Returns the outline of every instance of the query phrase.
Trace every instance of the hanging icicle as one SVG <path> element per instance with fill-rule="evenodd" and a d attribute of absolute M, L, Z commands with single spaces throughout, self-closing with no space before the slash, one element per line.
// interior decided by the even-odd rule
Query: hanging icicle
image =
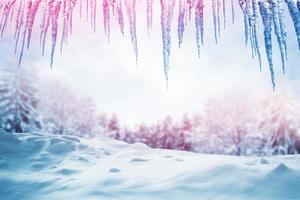
<path fill-rule="evenodd" d="M 50 65 L 53 65 L 57 40 L 60 40 L 60 52 L 62 52 L 63 45 L 67 44 L 69 37 L 72 33 L 74 7 L 78 4 L 80 18 L 84 13 L 93 31 L 96 31 L 97 19 L 98 6 L 102 6 L 104 31 L 109 41 L 110 38 L 110 16 L 116 16 L 121 34 L 124 34 L 124 11 L 128 15 L 129 31 L 136 61 L 138 60 L 137 32 L 136 23 L 136 0 L 0 0 L 0 36 L 4 35 L 6 29 L 10 28 L 9 24 L 15 22 L 14 26 L 15 53 L 20 53 L 19 58 L 19 64 L 21 64 L 24 53 L 30 46 L 35 25 L 38 22 L 40 26 L 40 42 L 42 54 L 44 56 L 47 40 L 51 39 L 50 61 Z M 292 20 L 296 35 L 299 49 L 300 51 L 300 0 L 231 0 L 229 4 L 227 0 L 211 0 L 211 6 L 207 7 L 212 10 L 214 39 L 217 44 L 221 33 L 221 20 L 225 29 L 227 23 L 227 7 L 231 7 L 231 19 L 234 24 L 235 20 L 235 13 L 234 8 L 237 4 L 243 12 L 244 24 L 245 44 L 251 48 L 252 56 L 257 56 L 260 67 L 262 69 L 262 58 L 259 40 L 260 34 L 264 36 L 266 55 L 269 66 L 273 86 L 275 87 L 275 80 L 272 55 L 272 34 L 276 37 L 280 53 L 281 63 L 283 72 L 285 72 L 287 53 L 287 33 L 285 25 L 285 7 L 287 6 L 290 17 Z M 182 45 L 184 32 L 193 14 L 195 18 L 196 42 L 199 57 L 200 55 L 200 48 L 203 44 L 204 40 L 204 9 L 205 5 L 204 0 L 160 0 L 161 12 L 161 17 L 160 21 L 162 30 L 164 72 L 168 81 L 168 77 L 171 49 L 171 33 L 173 14 L 175 6 L 178 1 L 177 31 L 179 48 Z M 147 31 L 149 35 L 152 28 L 154 0 L 146 0 L 146 15 Z M 258 15 L 261 14 L 263 27 L 259 29 L 260 20 Z"/>
<path fill-rule="evenodd" d="M 53 66 L 54 56 L 56 45 L 58 29 L 58 17 L 60 12 L 61 6 L 61 1 L 58 1 L 54 3 L 51 11 L 51 15 L 52 29 L 52 38 L 51 55 L 51 61 L 50 63 L 51 67 Z"/>
<path fill-rule="evenodd" d="M 103 18 L 104 32 L 107 36 L 109 42 L 110 38 L 110 9 L 109 0 L 103 0 L 103 5 L 102 3 L 103 11 Z"/>
<path fill-rule="evenodd" d="M 171 26 L 173 15 L 174 8 L 175 4 L 175 0 L 161 0 L 161 21 L 162 33 L 163 47 L 163 51 L 164 67 L 165 77 L 168 83 L 169 62 L 171 47 Z"/>
<path fill-rule="evenodd" d="M 273 87 L 274 90 L 275 88 L 275 78 L 273 65 L 272 54 L 272 11 L 272 7 L 271 2 L 267 2 L 262 0 L 259 1 L 260 11 L 264 27 L 264 35 L 265 47 L 268 61 L 269 65 L 269 69 L 271 74 L 271 79 Z"/>
<path fill-rule="evenodd" d="M 147 0 L 147 27 L 148 35 L 149 35 L 152 28 L 152 17 L 153 13 L 152 15 L 153 11 L 153 0 Z"/>
<path fill-rule="evenodd" d="M 223 12 L 223 24 L 225 30 L 226 27 L 226 0 L 223 0 L 222 4 Z"/>
<path fill-rule="evenodd" d="M 217 10 L 217 4 L 216 0 L 212 0 L 211 3 L 212 1 L 212 7 L 213 19 L 214 33 L 215 41 L 217 44 L 218 40 L 217 21 L 218 21 Z"/>
<path fill-rule="evenodd" d="M 279 1 L 275 0 L 273 0 L 271 7 L 272 5 L 273 20 L 274 28 L 278 43 L 278 44 L 280 51 L 281 56 L 282 68 L 283 72 L 285 72 L 285 60 L 287 56 L 285 55 L 286 51 L 285 52 L 286 46 L 286 40 L 285 42 L 286 36 L 284 35 L 286 35 L 283 24 L 282 23 L 283 19 L 282 19 L 283 17 L 280 9 L 281 9 L 282 6 L 281 6 Z"/>
<path fill-rule="evenodd" d="M 235 18 L 234 5 L 234 0 L 231 0 L 231 12 L 232 22 L 234 25 Z"/>
<path fill-rule="evenodd" d="M 300 51 L 300 11 L 299 0 L 296 3 L 296 0 L 286 0 L 288 7 L 291 18 L 292 18 L 295 30 L 298 42 L 298 47 Z"/>
<path fill-rule="evenodd" d="M 203 46 L 203 34 L 204 30 L 203 26 L 204 16 L 203 12 L 204 8 L 203 0 L 198 0 L 196 1 L 195 12 L 195 16 L 196 34 L 196 39 L 198 51 L 198 57 L 200 57 L 200 48 L 202 44 Z"/>
<path fill-rule="evenodd" d="M 133 46 L 133 50 L 135 55 L 136 64 L 138 61 L 138 49 L 137 44 L 136 27 L 136 13 L 135 8 L 136 4 L 136 0 L 125 0 L 125 4 L 128 18 L 129 24 L 129 28 L 130 32 L 131 40 Z"/>
<path fill-rule="evenodd" d="M 180 0 L 179 2 L 179 6 L 178 23 L 178 44 L 180 48 L 183 41 L 183 35 L 185 27 L 185 21 L 186 3 L 185 5 L 186 1 L 184 0 Z"/>
<path fill-rule="evenodd" d="M 120 29 L 120 31 L 122 34 L 123 36 L 124 34 L 124 24 L 123 13 L 122 6 L 122 2 L 121 0 L 117 0 L 117 4 L 116 2 L 117 8 L 117 13 L 118 21 Z"/>

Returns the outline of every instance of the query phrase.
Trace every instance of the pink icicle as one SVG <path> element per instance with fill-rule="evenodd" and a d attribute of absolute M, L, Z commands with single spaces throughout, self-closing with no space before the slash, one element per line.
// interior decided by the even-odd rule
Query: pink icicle
<path fill-rule="evenodd" d="M 17 0 L 12 0 L 10 1 L 9 1 L 5 4 L 3 5 L 2 3 L 3 11 L 3 12 L 0 25 L 1 32 L 1 36 L 3 36 L 4 31 L 7 25 L 7 23 L 9 19 L 10 13 L 12 12 L 12 8 L 14 5 L 16 1 Z"/>
<path fill-rule="evenodd" d="M 124 24 L 123 13 L 122 6 L 122 2 L 121 0 L 117 0 L 116 7 L 117 5 L 117 11 L 118 23 L 120 28 L 120 32 L 121 32 L 123 36 L 124 34 Z"/>
<path fill-rule="evenodd" d="M 27 43 L 27 49 L 29 48 L 30 44 L 31 37 L 33 28 L 33 25 L 35 20 L 36 14 L 38 10 L 41 0 L 34 0 L 33 4 L 32 5 L 30 10 L 29 11 L 29 16 L 27 20 L 28 20 L 28 26 Z"/>
<path fill-rule="evenodd" d="M 150 33 L 151 28 L 152 30 L 152 23 L 153 7 L 153 0 L 147 0 L 147 26 L 148 36 Z"/>
<path fill-rule="evenodd" d="M 192 10 L 194 6 L 194 1 L 196 0 L 186 0 L 187 7 L 188 11 L 188 18 L 190 21 L 190 18 L 191 20 Z"/>
<path fill-rule="evenodd" d="M 44 55 L 45 49 L 46 38 L 47 36 L 48 30 L 50 23 L 52 11 L 51 12 L 54 2 L 54 0 L 50 0 L 47 4 L 45 11 L 45 16 L 44 23 L 42 25 L 41 37 L 42 47 L 42 55 Z"/>
<path fill-rule="evenodd" d="M 179 6 L 178 23 L 178 36 L 179 46 L 180 48 L 183 41 L 183 34 L 185 27 L 185 14 L 186 10 L 185 5 L 186 7 L 185 2 L 185 0 L 180 0 L 179 2 Z"/>
<path fill-rule="evenodd" d="M 23 35 L 22 42 L 21 51 L 20 53 L 18 65 L 20 66 L 21 64 L 24 52 L 25 41 L 28 28 L 29 23 L 30 11 L 32 6 L 32 2 L 31 1 L 27 1 L 26 4 L 26 14 L 25 27 L 23 29 Z"/>
<path fill-rule="evenodd" d="M 107 34 L 108 40 L 109 42 L 110 34 L 110 15 L 109 0 L 103 0 L 103 13 L 104 25 L 104 29 L 106 36 Z"/>
<path fill-rule="evenodd" d="M 21 0 L 19 6 L 17 14 L 17 16 L 15 30 L 14 39 L 15 37 L 15 48 L 14 53 L 16 54 L 18 46 L 19 39 L 20 35 L 21 29 L 24 23 L 24 18 L 23 20 L 25 9 L 24 10 L 25 4 L 25 0 Z"/>
<path fill-rule="evenodd" d="M 51 52 L 51 56 L 50 65 L 52 68 L 53 64 L 54 56 L 55 52 L 55 48 L 57 39 L 58 25 L 58 18 L 60 11 L 61 5 L 61 1 L 56 1 L 53 5 L 51 12 L 52 31 L 52 39 Z"/>
<path fill-rule="evenodd" d="M 162 31 L 163 49 L 164 67 L 165 77 L 168 83 L 169 62 L 171 46 L 171 26 L 175 4 L 175 0 L 161 0 L 161 23 Z"/>
<path fill-rule="evenodd" d="M 196 0 L 195 11 L 195 17 L 196 35 L 196 39 L 198 51 L 198 56 L 200 56 L 200 49 L 201 43 L 203 46 L 203 34 L 204 26 L 203 28 L 204 14 L 203 16 L 204 8 L 203 0 Z"/>
<path fill-rule="evenodd" d="M 136 62 L 138 61 L 138 50 L 137 45 L 136 28 L 136 12 L 135 10 L 136 0 L 125 0 L 125 4 L 128 18 L 129 22 L 129 27 L 130 31 L 131 41 L 132 43 L 135 56 Z"/>

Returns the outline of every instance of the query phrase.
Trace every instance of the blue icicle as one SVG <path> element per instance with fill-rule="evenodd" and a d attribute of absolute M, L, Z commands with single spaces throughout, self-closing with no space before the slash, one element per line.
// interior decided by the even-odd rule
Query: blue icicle
<path fill-rule="evenodd" d="M 264 29 L 264 36 L 265 46 L 267 57 L 267 59 L 269 64 L 269 68 L 271 76 L 272 86 L 273 84 L 273 90 L 274 90 L 276 85 L 275 83 L 275 79 L 273 63 L 272 56 L 272 18 L 271 5 L 263 0 L 261 0 L 260 2 L 259 0 L 260 12 L 262 18 Z"/>

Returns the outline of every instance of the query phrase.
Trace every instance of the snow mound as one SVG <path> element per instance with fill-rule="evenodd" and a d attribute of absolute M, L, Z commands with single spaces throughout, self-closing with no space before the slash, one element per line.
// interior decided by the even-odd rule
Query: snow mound
<path fill-rule="evenodd" d="M 179 151 L 152 149 L 142 144 L 136 144 L 130 145 L 126 143 L 105 138 L 88 140 L 72 136 L 42 135 L 34 134 L 6 134 L 0 133 L 0 200 L 16 200 L 23 199 L 38 200 L 42 199 L 53 200 L 57 199 L 88 200 L 101 199 L 108 200 L 112 199 L 129 200 L 200 200 L 204 199 L 229 200 L 249 199 L 268 200 L 285 199 L 294 200 L 299 199 L 300 193 L 300 156 L 282 156 L 258 158 L 254 157 L 244 157 L 205 155 Z"/>

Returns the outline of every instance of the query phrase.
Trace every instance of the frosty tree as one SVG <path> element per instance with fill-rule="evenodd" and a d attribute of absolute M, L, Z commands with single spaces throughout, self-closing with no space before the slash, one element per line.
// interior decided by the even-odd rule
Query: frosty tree
<path fill-rule="evenodd" d="M 198 55 L 200 55 L 200 50 L 204 42 L 204 12 L 210 9 L 213 16 L 213 36 L 218 43 L 221 30 L 230 21 L 234 22 L 235 12 L 235 7 L 239 7 L 243 15 L 244 23 L 245 44 L 251 48 L 253 56 L 257 56 L 258 60 L 261 66 L 262 49 L 258 39 L 261 35 L 264 39 L 265 53 L 268 63 L 273 87 L 275 87 L 275 76 L 273 58 L 273 46 L 272 37 L 275 36 L 280 53 L 282 69 L 285 72 L 285 62 L 287 58 L 287 37 L 286 20 L 292 20 L 298 44 L 300 50 L 300 0 L 233 0 L 229 1 L 223 0 L 160 0 L 161 15 L 160 19 L 162 36 L 162 48 L 164 72 L 167 80 L 170 66 L 170 61 L 172 38 L 171 39 L 172 25 L 175 17 L 174 10 L 178 9 L 177 23 L 178 41 L 180 47 L 184 38 L 184 31 L 188 21 L 192 20 L 196 31 L 195 35 L 196 45 L 198 49 Z M 67 42 L 69 36 L 72 32 L 74 10 L 79 10 L 80 16 L 83 16 L 83 12 L 90 23 L 93 31 L 96 30 L 98 12 L 102 10 L 104 31 L 108 38 L 110 34 L 110 25 L 112 17 L 116 18 L 119 25 L 121 34 L 124 34 L 125 17 L 127 17 L 130 38 L 132 43 L 136 61 L 138 60 L 138 56 L 136 14 L 136 5 L 138 1 L 134 0 L 22 0 L 0 0 L 0 31 L 1 37 L 9 27 L 9 24 L 15 22 L 14 27 L 15 51 L 19 51 L 19 64 L 21 63 L 24 52 L 30 47 L 32 32 L 34 27 L 40 27 L 40 43 L 42 47 L 42 54 L 44 54 L 47 38 L 50 37 L 51 43 L 50 64 L 53 65 L 54 57 L 58 41 L 60 44 L 60 51 Z M 149 34 L 152 26 L 153 5 L 159 1 L 145 0 L 146 8 L 146 22 Z M 228 8 L 230 8 L 231 20 L 228 20 Z"/>
<path fill-rule="evenodd" d="M 0 111 L 1 127 L 7 131 L 12 132 L 28 132 L 33 131 L 40 126 L 37 110 L 38 101 L 38 92 L 36 86 L 35 88 L 34 80 L 36 80 L 35 76 L 35 72 L 32 72 L 33 68 L 30 69 L 26 68 L 19 69 L 12 65 L 10 66 L 0 68 L 1 73 L 0 84 Z"/>
<path fill-rule="evenodd" d="M 276 93 L 267 96 L 263 99 L 262 104 L 262 119 L 260 123 L 260 130 L 264 140 L 264 151 L 270 154 L 290 154 L 297 153 L 300 149 L 299 143 L 300 141 L 300 135 L 299 131 L 300 127 L 300 106 L 294 101 L 292 97 L 285 97 Z"/>
<path fill-rule="evenodd" d="M 47 81 L 43 87 L 42 96 L 39 106 L 39 111 L 42 116 L 42 128 L 47 132 L 55 134 L 69 134 L 78 135 L 86 137 L 90 137 L 94 135 L 97 130 L 96 113 L 94 104 L 90 98 L 86 98 L 79 96 L 69 87 L 64 85 L 59 82 Z"/>
<path fill-rule="evenodd" d="M 247 152 L 248 142 L 251 142 L 251 137 L 253 137 L 254 129 L 256 121 L 257 115 L 255 112 L 257 110 L 253 108 L 255 104 L 251 104 L 250 101 L 245 100 L 245 96 L 240 96 L 236 94 L 228 95 L 221 99 L 212 99 L 206 104 L 204 113 L 205 133 L 209 138 L 210 136 L 211 143 L 207 148 L 213 148 L 215 152 L 222 153 L 226 153 L 238 155 L 246 154 Z"/>

